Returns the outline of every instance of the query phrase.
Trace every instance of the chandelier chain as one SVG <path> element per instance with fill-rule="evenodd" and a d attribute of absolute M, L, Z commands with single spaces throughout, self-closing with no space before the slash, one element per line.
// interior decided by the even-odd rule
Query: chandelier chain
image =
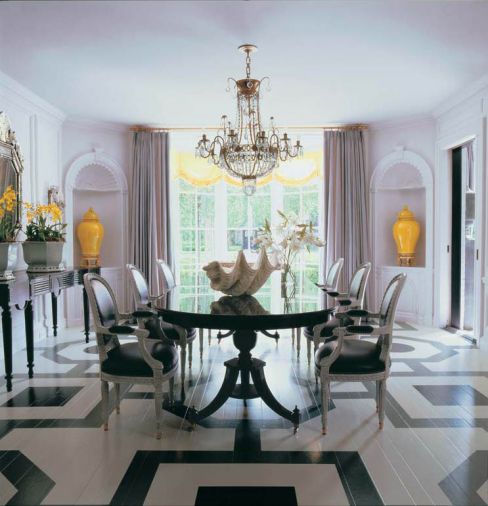
<path fill-rule="evenodd" d="M 251 67 L 251 60 L 250 53 L 248 52 L 246 52 L 246 76 L 249 80 L 250 77 Z"/>

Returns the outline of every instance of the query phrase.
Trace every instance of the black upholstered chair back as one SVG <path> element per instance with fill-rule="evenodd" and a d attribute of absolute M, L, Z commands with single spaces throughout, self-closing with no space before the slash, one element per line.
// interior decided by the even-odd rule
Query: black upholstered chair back
<path fill-rule="evenodd" d="M 135 266 L 128 263 L 126 267 L 129 275 L 129 281 L 136 306 L 138 309 L 143 307 L 147 307 L 150 303 L 149 296 L 149 290 L 146 279 L 140 270 Z"/>
<path fill-rule="evenodd" d="M 331 290 L 336 291 L 337 289 L 339 279 L 343 266 L 344 260 L 343 258 L 339 258 L 332 264 L 328 271 L 325 282 L 326 287 Z"/>
<path fill-rule="evenodd" d="M 120 316 L 114 294 L 108 282 L 102 277 L 94 273 L 86 273 L 83 278 L 84 285 L 87 292 L 91 313 L 94 319 L 98 349 L 101 362 L 106 359 L 108 351 L 120 345 L 118 339 L 115 335 L 112 336 L 99 331 L 101 327 L 108 328 L 119 323 Z"/>
<path fill-rule="evenodd" d="M 380 306 L 379 315 L 379 326 L 392 326 L 394 322 L 394 319 L 399 298 L 406 279 L 406 273 L 401 273 L 394 277 L 390 282 L 386 289 Z"/>
<path fill-rule="evenodd" d="M 389 359 L 392 343 L 393 327 L 397 305 L 406 279 L 406 273 L 401 273 L 394 277 L 390 282 L 386 289 L 380 306 L 379 315 L 379 326 L 387 329 L 385 333 L 380 336 L 376 345 L 381 347 L 380 359 L 389 364 Z"/>
<path fill-rule="evenodd" d="M 356 270 L 351 279 L 349 289 L 349 298 L 357 300 L 358 306 L 362 307 L 363 302 L 367 283 L 371 268 L 371 262 L 366 262 L 368 263 L 363 264 Z"/>
<path fill-rule="evenodd" d="M 159 275 L 161 279 L 163 285 L 163 289 L 165 292 L 173 289 L 176 285 L 175 277 L 169 265 L 162 259 L 158 259 L 156 262 L 158 267 Z"/>

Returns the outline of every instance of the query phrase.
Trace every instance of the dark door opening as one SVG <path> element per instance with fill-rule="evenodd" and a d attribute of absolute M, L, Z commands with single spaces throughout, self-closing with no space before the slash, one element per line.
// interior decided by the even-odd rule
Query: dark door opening
<path fill-rule="evenodd" d="M 475 198 L 473 152 L 472 142 L 452 150 L 452 194 L 451 241 L 451 326 L 457 329 L 469 332 L 473 330 L 474 318 L 474 306 L 475 248 Z"/>

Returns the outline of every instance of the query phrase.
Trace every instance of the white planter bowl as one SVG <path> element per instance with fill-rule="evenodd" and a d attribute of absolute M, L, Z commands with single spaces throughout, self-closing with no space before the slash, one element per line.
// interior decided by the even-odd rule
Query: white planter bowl
<path fill-rule="evenodd" d="M 64 243 L 63 241 L 55 242 L 54 241 L 48 242 L 26 241 L 22 243 L 23 249 L 24 260 L 28 265 L 27 272 L 35 273 L 36 272 L 52 272 L 61 271 L 65 268 L 62 262 Z"/>

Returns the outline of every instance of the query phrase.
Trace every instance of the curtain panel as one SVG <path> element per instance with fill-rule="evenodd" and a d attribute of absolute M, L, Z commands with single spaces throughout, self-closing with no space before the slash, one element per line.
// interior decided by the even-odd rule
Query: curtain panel
<path fill-rule="evenodd" d="M 371 260 L 370 251 L 369 228 L 368 195 L 365 160 L 364 134 L 362 130 L 324 131 L 324 228 L 324 236 L 326 240 L 324 267 L 326 273 L 329 266 L 339 257 L 344 257 L 341 291 L 347 291 L 349 281 L 353 273 L 360 264 Z"/>
<path fill-rule="evenodd" d="M 132 175 L 130 217 L 130 258 L 132 263 L 141 269 L 149 283 L 150 289 L 153 294 L 161 293 L 162 286 L 159 281 L 155 262 L 157 258 L 162 258 L 172 266 L 170 227 L 170 208 L 169 143 L 169 134 L 165 132 L 134 132 L 132 143 Z"/>

